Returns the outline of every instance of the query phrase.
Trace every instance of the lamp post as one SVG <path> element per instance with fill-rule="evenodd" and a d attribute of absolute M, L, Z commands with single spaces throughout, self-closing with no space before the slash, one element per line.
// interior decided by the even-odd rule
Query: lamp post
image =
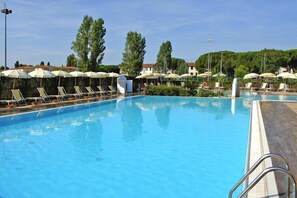
<path fill-rule="evenodd" d="M 6 8 L 6 4 L 4 2 L 4 9 L 1 10 L 1 13 L 5 14 L 5 61 L 4 70 L 6 70 L 7 66 L 7 15 L 12 13 L 12 10 L 10 10 Z"/>
<path fill-rule="evenodd" d="M 208 61 L 208 72 L 211 72 L 211 58 L 210 49 L 210 45 L 213 41 L 212 37 L 211 39 L 210 37 L 207 41 L 207 42 L 209 45 Z M 210 79 L 210 75 L 208 78 L 208 82 Z"/>

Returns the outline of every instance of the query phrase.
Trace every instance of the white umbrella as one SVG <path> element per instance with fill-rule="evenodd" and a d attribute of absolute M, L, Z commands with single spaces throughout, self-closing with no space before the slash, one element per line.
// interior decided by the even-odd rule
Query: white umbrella
<path fill-rule="evenodd" d="M 41 79 L 40 82 L 40 87 L 42 87 L 42 79 L 45 78 L 54 78 L 55 76 L 54 74 L 47 70 L 40 69 L 36 69 L 28 74 L 30 75 L 30 76 L 35 78 L 39 78 Z"/>
<path fill-rule="evenodd" d="M 275 74 L 271 73 L 263 73 L 259 75 L 259 77 L 268 78 L 275 78 L 276 77 Z"/>
<path fill-rule="evenodd" d="M 6 70 L 2 72 L 3 75 L 10 78 L 14 78 L 13 85 L 13 90 L 15 86 L 15 79 L 20 78 L 27 79 L 32 77 L 24 71 L 20 69 L 15 69 L 13 70 Z"/>
<path fill-rule="evenodd" d="M 260 77 L 259 76 L 259 74 L 255 73 L 248 73 L 250 74 L 246 74 L 243 78 L 244 79 L 252 79 Z"/>
<path fill-rule="evenodd" d="M 206 72 L 204 73 L 198 74 L 197 77 L 206 78 L 211 76 L 213 74 L 210 72 Z"/>
<path fill-rule="evenodd" d="M 91 79 L 94 78 L 99 78 L 99 77 L 98 73 L 90 71 L 89 72 L 85 72 L 86 75 L 90 78 L 89 85 L 90 87 L 91 85 Z"/>
<path fill-rule="evenodd" d="M 76 85 L 76 78 L 79 77 L 87 77 L 87 74 L 84 73 L 79 71 L 75 71 L 68 73 L 73 77 L 75 77 L 75 87 Z"/>
<path fill-rule="evenodd" d="M 164 77 L 166 78 L 181 78 L 181 76 L 177 74 L 170 74 L 167 76 Z"/>
<path fill-rule="evenodd" d="M 104 72 L 97 72 L 98 78 L 104 78 L 109 76 L 108 73 Z"/>
<path fill-rule="evenodd" d="M 279 74 L 278 73 L 277 77 L 280 77 L 284 79 L 296 79 L 297 77 L 297 76 L 296 76 L 293 74 L 288 72 L 284 72 Z"/>
<path fill-rule="evenodd" d="M 216 73 L 218 74 L 215 74 L 211 77 L 226 77 L 226 74 L 220 73 Z"/>
<path fill-rule="evenodd" d="M 115 78 L 119 77 L 119 74 L 118 73 L 110 72 L 112 73 L 108 73 L 108 77 L 111 77 L 112 79 L 112 85 L 113 83 L 113 78 Z"/>
<path fill-rule="evenodd" d="M 120 74 L 112 72 L 107 74 L 109 75 L 107 76 L 111 77 L 115 77 L 115 78 L 120 76 L 118 75 Z"/>
<path fill-rule="evenodd" d="M 71 77 L 71 75 L 69 73 L 62 70 L 58 70 L 51 72 L 57 77 L 59 77 L 58 85 L 60 86 L 60 78 L 62 77 L 66 78 L 64 77 Z"/>
<path fill-rule="evenodd" d="M 101 78 L 104 78 L 109 77 L 108 73 L 104 72 L 97 72 L 97 74 L 99 79 L 100 87 L 101 85 Z"/>
<path fill-rule="evenodd" d="M 187 74 L 183 74 L 179 77 L 184 78 L 191 78 L 192 76 L 193 75 L 189 74 L 185 73 Z"/>

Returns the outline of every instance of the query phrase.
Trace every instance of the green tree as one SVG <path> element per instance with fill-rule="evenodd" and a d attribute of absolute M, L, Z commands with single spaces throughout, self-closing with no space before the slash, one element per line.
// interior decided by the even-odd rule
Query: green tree
<path fill-rule="evenodd" d="M 101 65 L 100 64 L 99 71 L 104 72 L 108 72 L 106 73 L 112 72 L 119 73 L 120 71 L 119 65 Z"/>
<path fill-rule="evenodd" d="M 44 61 L 41 61 L 40 65 L 42 66 L 46 65 L 44 63 Z"/>
<path fill-rule="evenodd" d="M 67 57 L 66 66 L 75 66 L 76 68 L 77 64 L 77 60 L 74 54 L 72 54 Z"/>
<path fill-rule="evenodd" d="M 16 68 L 20 66 L 19 61 L 16 61 L 15 65 L 14 63 L 15 68 Z"/>
<path fill-rule="evenodd" d="M 105 48 L 104 44 L 105 42 L 104 37 L 106 32 L 106 28 L 104 27 L 104 23 L 103 19 L 99 18 L 98 20 L 93 20 L 93 18 L 89 16 L 85 16 L 76 36 L 76 40 L 72 44 L 72 48 L 76 53 L 78 57 L 78 66 L 84 71 L 96 71 L 103 58 Z"/>
<path fill-rule="evenodd" d="M 50 66 L 50 62 L 49 63 L 48 61 L 47 66 Z"/>
<path fill-rule="evenodd" d="M 160 47 L 159 52 L 157 56 L 157 61 L 155 67 L 158 72 L 167 73 L 168 69 L 169 69 L 173 70 L 172 65 L 172 59 L 171 54 L 173 50 L 172 51 L 172 46 L 170 41 L 166 41 L 165 43 L 164 41 Z"/>
<path fill-rule="evenodd" d="M 177 72 L 176 73 L 180 75 L 187 73 L 187 68 L 188 66 L 185 60 L 182 59 L 178 61 L 178 65 Z"/>
<path fill-rule="evenodd" d="M 121 66 L 123 71 L 127 73 L 131 76 L 135 76 L 139 74 L 142 68 L 145 53 L 146 53 L 145 49 L 146 45 L 146 41 L 144 37 L 140 34 L 136 32 L 130 32 L 127 34 L 125 48 L 123 55 L 122 62 Z"/>
<path fill-rule="evenodd" d="M 236 66 L 234 76 L 236 77 L 240 77 L 241 78 L 246 74 L 249 72 L 248 68 L 243 65 L 241 65 L 237 67 Z"/>

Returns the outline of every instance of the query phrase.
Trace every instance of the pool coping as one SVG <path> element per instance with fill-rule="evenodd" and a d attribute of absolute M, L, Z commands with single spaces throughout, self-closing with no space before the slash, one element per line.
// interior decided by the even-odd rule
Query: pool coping
<path fill-rule="evenodd" d="M 260 101 L 253 101 L 251 108 L 251 115 L 248 144 L 247 153 L 246 167 L 245 172 L 264 154 L 270 153 L 266 133 L 264 123 L 260 106 Z M 277 187 L 276 180 L 274 174 L 267 174 L 264 179 L 259 182 L 248 194 L 248 198 L 264 197 L 271 196 L 275 197 L 279 197 Z M 247 185 L 261 173 L 261 171 L 268 167 L 272 167 L 272 160 L 269 158 L 264 161 L 262 167 L 261 165 L 250 175 L 246 184 Z"/>

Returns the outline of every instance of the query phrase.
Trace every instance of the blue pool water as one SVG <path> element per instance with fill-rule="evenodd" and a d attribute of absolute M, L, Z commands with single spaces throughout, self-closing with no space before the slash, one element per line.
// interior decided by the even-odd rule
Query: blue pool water
<path fill-rule="evenodd" d="M 236 181 L 243 174 L 245 161 L 249 123 L 249 100 L 250 96 L 236 99 L 163 97 L 145 97 L 141 96 L 64 108 L 0 118 L 0 198 L 23 197 L 37 198 L 44 197 L 91 197 L 114 198 L 151 198 L 155 197 L 178 198 L 207 197 L 226 197 L 230 189 Z"/>

